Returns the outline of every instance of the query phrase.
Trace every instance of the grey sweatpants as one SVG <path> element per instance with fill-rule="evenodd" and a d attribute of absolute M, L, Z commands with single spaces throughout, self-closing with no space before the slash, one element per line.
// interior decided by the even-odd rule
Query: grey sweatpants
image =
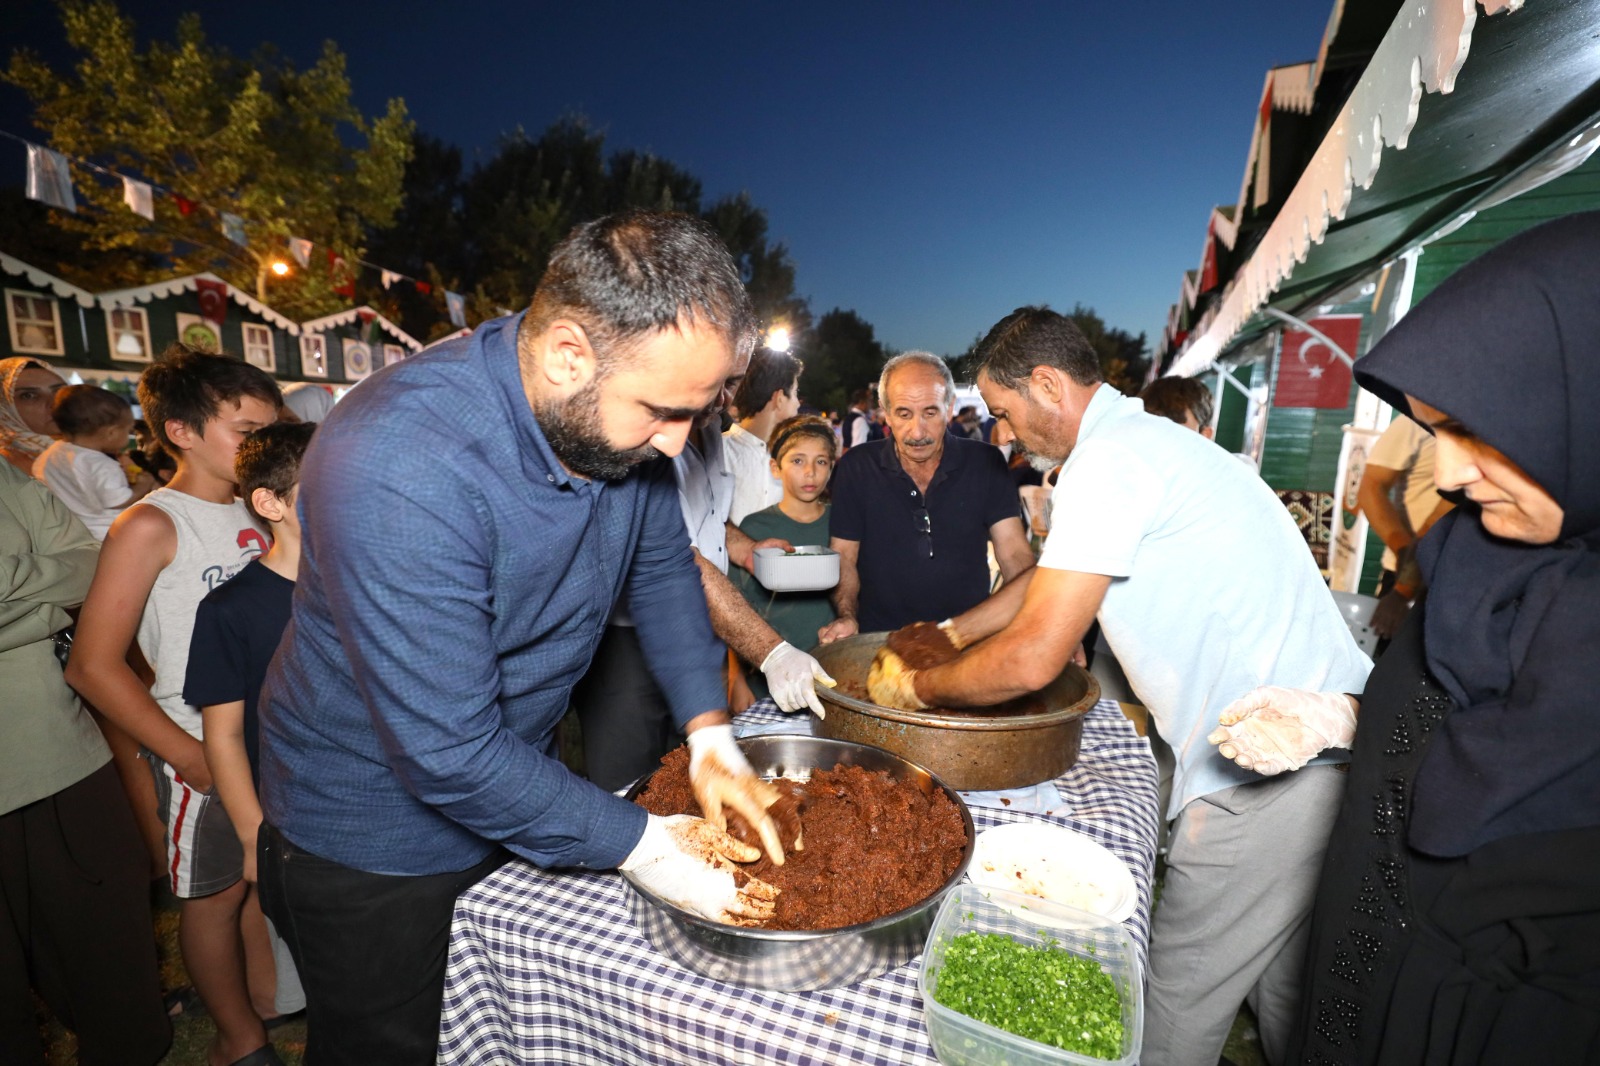
<path fill-rule="evenodd" d="M 1153 923 L 1142 1066 L 1215 1066 L 1240 1004 L 1248 998 L 1259 1022 L 1263 1050 L 1269 1062 L 1281 1066 L 1298 1003 L 1310 913 L 1328 837 L 1342 796 L 1346 775 L 1330 766 L 1316 766 L 1228 789 L 1190 801 L 1173 822 L 1166 879 Z"/>

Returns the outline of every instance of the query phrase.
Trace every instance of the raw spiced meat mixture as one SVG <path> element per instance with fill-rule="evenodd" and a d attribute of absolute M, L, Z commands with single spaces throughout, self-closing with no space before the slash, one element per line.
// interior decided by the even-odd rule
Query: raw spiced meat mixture
<path fill-rule="evenodd" d="M 785 848 L 786 863 L 777 867 L 765 856 L 739 868 L 742 874 L 764 880 L 778 888 L 775 916 L 763 927 L 787 930 L 831 929 L 870 921 L 915 905 L 943 886 L 958 866 L 968 839 L 960 810 L 941 789 L 928 794 L 883 772 L 840 764 L 832 770 L 814 770 L 808 782 L 776 781 L 785 796 L 772 808 Z M 688 751 L 684 746 L 669 753 L 636 802 L 656 815 L 701 814 L 688 779 Z M 750 827 L 735 817 L 729 831 L 747 842 L 760 844 Z M 791 848 L 798 824 L 803 850 Z"/>

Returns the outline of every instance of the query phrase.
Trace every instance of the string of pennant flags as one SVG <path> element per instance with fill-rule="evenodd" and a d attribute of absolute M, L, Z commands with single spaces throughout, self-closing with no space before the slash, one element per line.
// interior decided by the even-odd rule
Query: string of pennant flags
<path fill-rule="evenodd" d="M 27 150 L 26 197 L 73 214 L 78 210 L 71 172 L 73 164 L 122 182 L 124 205 L 135 215 L 155 222 L 155 193 L 169 197 L 182 217 L 188 218 L 202 208 L 217 217 L 219 230 L 226 240 L 241 248 L 249 247 L 244 217 L 195 202 L 164 186 L 137 179 L 84 159 L 70 156 L 0 129 L 0 136 L 21 143 Z M 356 275 L 348 260 L 331 247 L 323 246 L 335 292 L 353 300 Z M 355 265 L 378 271 L 384 291 L 401 282 L 410 283 L 420 295 L 432 295 L 434 286 L 430 283 L 358 258 Z M 304 269 L 309 269 L 317 245 L 310 239 L 290 235 L 287 241 L 288 254 Z M 461 294 L 441 289 L 451 323 L 459 328 L 466 328 L 465 299 Z"/>

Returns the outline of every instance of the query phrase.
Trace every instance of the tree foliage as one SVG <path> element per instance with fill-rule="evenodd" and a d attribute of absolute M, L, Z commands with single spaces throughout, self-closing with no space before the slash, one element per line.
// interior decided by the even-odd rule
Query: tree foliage
<path fill-rule="evenodd" d="M 100 285 L 136 284 L 208 269 L 292 316 L 311 317 L 348 305 L 333 292 L 326 260 L 267 283 L 270 262 L 283 256 L 287 237 L 303 236 L 354 261 L 369 230 L 390 226 L 400 205 L 402 178 L 411 155 L 411 124 L 402 100 L 390 100 L 385 114 L 368 121 L 351 103 L 345 58 L 330 41 L 315 64 L 303 71 L 268 48 L 245 61 L 206 41 L 198 15 L 182 16 L 173 43 L 157 41 L 140 51 L 132 22 L 109 0 L 64 0 L 61 11 L 67 39 L 80 56 L 70 73 L 57 73 L 31 52 L 17 51 L 3 77 L 31 96 L 37 125 L 56 150 L 160 185 L 200 207 L 185 215 L 171 196 L 156 196 L 153 224 L 124 207 L 122 183 L 94 172 L 74 171 L 75 184 L 84 204 L 76 215 L 60 214 L 57 225 L 80 236 L 86 251 L 114 253 L 117 275 L 96 278 Z M 213 211 L 226 211 L 245 220 L 247 248 L 228 242 Z"/>
<path fill-rule="evenodd" d="M 647 151 L 606 151 L 605 137 L 580 118 L 558 120 L 535 139 L 519 129 L 503 138 L 492 153 L 468 166 L 457 147 L 413 132 L 402 101 L 391 101 L 386 114 L 369 121 L 352 106 L 344 58 L 330 42 L 315 66 L 301 72 L 267 45 L 246 62 L 207 42 L 196 15 L 179 20 L 176 40 L 139 49 L 132 24 L 110 0 L 62 0 L 67 41 L 81 56 L 70 73 L 58 73 L 30 53 L 18 52 L 0 76 L 27 91 L 35 106 L 35 121 L 58 151 L 161 186 L 201 207 L 185 214 L 171 195 L 155 197 L 156 220 L 148 222 L 124 207 L 121 182 L 80 167 L 73 176 L 83 203 L 77 215 L 0 202 L 0 231 L 55 271 L 95 289 L 145 283 L 184 273 L 212 271 L 292 317 L 309 318 L 351 305 L 335 291 L 326 251 L 331 248 L 353 265 L 358 256 L 428 284 L 384 287 L 375 270 L 357 274 L 355 303 L 370 303 L 422 339 L 451 332 L 444 292 L 463 293 L 470 325 L 527 304 L 554 246 L 578 223 L 634 206 L 686 212 L 704 217 L 727 242 L 764 326 L 785 325 L 803 346 L 811 318 L 807 302 L 794 292 L 795 268 L 786 246 L 771 239 L 766 215 L 744 192 L 705 204 L 700 178 Z M 316 244 L 312 263 L 280 279 L 268 274 L 292 235 Z M 219 211 L 245 219 L 248 247 L 236 247 L 222 234 Z M 63 253 L 61 237 L 76 241 L 77 254 Z"/>
<path fill-rule="evenodd" d="M 1127 395 L 1135 395 L 1140 389 L 1149 361 L 1146 337 L 1142 332 L 1136 336 L 1122 329 L 1108 327 L 1100 315 L 1090 308 L 1077 304 L 1068 316 L 1076 323 L 1098 355 L 1102 374 L 1105 380 Z"/>
<path fill-rule="evenodd" d="M 875 336 L 874 328 L 854 311 L 835 308 L 822 316 L 811 331 L 804 346 L 798 353 L 805 363 L 800 384 L 800 394 L 805 401 L 826 410 L 843 412 L 848 406 L 851 395 L 858 389 L 876 382 L 890 352 Z"/>
<path fill-rule="evenodd" d="M 405 176 L 405 202 L 391 231 L 372 236 L 373 256 L 401 271 L 437 281 L 432 299 L 417 303 L 404 296 L 371 295 L 375 303 L 388 302 L 405 321 L 424 329 L 442 313 L 440 286 L 468 294 L 468 323 L 526 306 L 556 244 L 577 224 L 621 209 L 640 208 L 686 212 L 704 217 L 727 243 L 764 325 L 782 324 L 799 333 L 810 325 L 809 307 L 794 292 L 794 265 L 784 245 L 770 241 L 766 214 L 744 193 L 722 198 L 704 208 L 702 181 L 667 159 L 629 149 L 606 154 L 604 133 L 591 129 L 582 118 L 570 117 L 555 122 L 536 139 L 519 130 L 503 137 L 492 155 L 464 173 L 458 151 L 424 136 L 417 139 L 416 158 Z"/>
<path fill-rule="evenodd" d="M 1124 330 L 1107 326 L 1101 316 L 1091 308 L 1078 303 L 1067 317 L 1073 320 L 1097 354 L 1103 379 L 1127 395 L 1137 395 L 1149 366 L 1149 353 L 1145 333 L 1134 335 Z M 984 336 L 980 333 L 962 354 L 953 361 L 953 371 L 959 381 L 975 381 L 977 369 L 976 351 Z"/>

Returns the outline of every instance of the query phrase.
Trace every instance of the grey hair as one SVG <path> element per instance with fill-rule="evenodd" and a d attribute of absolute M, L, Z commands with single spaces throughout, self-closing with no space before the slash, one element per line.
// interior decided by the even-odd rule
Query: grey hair
<path fill-rule="evenodd" d="M 938 371 L 943 377 L 945 388 L 945 411 L 948 416 L 952 408 L 956 387 L 952 372 L 947 361 L 939 356 L 926 351 L 912 350 L 892 357 L 883 365 L 878 384 L 878 397 L 880 405 L 887 406 L 887 387 L 891 374 L 896 370 L 909 365 L 922 365 Z"/>

